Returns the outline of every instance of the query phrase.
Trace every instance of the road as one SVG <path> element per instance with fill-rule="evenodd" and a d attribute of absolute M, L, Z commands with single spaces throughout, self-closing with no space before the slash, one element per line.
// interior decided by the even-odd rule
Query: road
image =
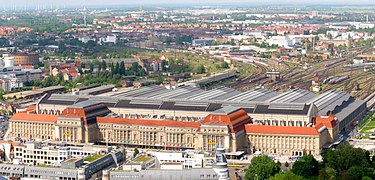
<path fill-rule="evenodd" d="M 4 136 L 7 131 L 9 123 L 9 117 L 7 116 L 0 116 L 0 139 L 3 140 Z"/>

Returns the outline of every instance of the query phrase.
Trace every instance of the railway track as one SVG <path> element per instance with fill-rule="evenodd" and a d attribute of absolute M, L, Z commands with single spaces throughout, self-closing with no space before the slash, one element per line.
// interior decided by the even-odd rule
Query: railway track
<path fill-rule="evenodd" d="M 309 89 L 311 85 L 311 81 L 316 77 L 318 78 L 318 82 L 322 82 L 322 80 L 327 78 L 331 76 L 343 76 L 348 75 L 352 77 L 336 84 L 327 84 L 324 90 L 336 89 L 340 89 L 350 93 L 354 90 L 357 85 L 363 83 L 358 80 L 351 78 L 355 76 L 361 79 L 368 74 L 359 69 L 358 70 L 348 69 L 344 68 L 343 65 L 351 61 L 355 57 L 362 53 L 366 52 L 371 49 L 368 47 L 357 47 L 350 50 L 361 49 L 361 51 L 357 51 L 353 53 L 348 53 L 342 58 L 337 58 L 325 61 L 320 62 L 313 65 L 313 68 L 306 70 L 302 70 L 302 66 L 297 66 L 287 70 L 281 71 L 282 77 L 282 81 L 280 82 L 268 83 L 268 79 L 259 80 L 255 82 L 250 82 L 251 79 L 257 78 L 263 75 L 267 72 L 267 68 L 258 64 L 256 65 L 259 67 L 257 73 L 251 76 L 243 78 L 227 86 L 240 90 L 247 90 L 252 88 L 259 84 L 263 85 L 267 88 L 275 90 L 284 90 L 288 89 L 292 86 L 298 88 L 305 89 Z M 368 84 L 364 86 L 363 94 L 367 94 L 371 89 Z M 346 60 L 339 60 L 344 59 Z"/>
<path fill-rule="evenodd" d="M 238 80 L 235 82 L 228 85 L 226 86 L 228 86 L 235 89 L 240 90 L 246 90 L 245 87 L 257 84 L 259 82 L 250 82 L 251 79 L 256 78 L 257 78 L 263 75 L 267 72 L 267 68 L 261 65 L 257 64 L 257 73 L 251 76 L 246 77 Z"/>

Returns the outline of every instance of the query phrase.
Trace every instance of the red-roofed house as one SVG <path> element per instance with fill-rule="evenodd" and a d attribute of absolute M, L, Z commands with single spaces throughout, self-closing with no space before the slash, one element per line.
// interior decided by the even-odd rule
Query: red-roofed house
<path fill-rule="evenodd" d="M 157 72 L 162 71 L 162 60 L 158 59 L 150 59 L 143 61 L 144 66 L 146 67 L 147 71 L 152 72 Z"/>

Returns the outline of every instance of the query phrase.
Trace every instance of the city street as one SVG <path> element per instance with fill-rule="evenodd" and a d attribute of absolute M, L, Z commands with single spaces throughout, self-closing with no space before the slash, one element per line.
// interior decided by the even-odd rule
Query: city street
<path fill-rule="evenodd" d="M 0 116 L 0 126 L 1 124 L 0 131 L 0 137 L 1 141 L 3 139 L 6 132 L 7 132 L 9 121 L 9 117 L 5 116 Z"/>

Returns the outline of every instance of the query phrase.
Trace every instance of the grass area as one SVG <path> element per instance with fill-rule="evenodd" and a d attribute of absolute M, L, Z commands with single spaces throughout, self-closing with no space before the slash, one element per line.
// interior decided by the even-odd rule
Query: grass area
<path fill-rule="evenodd" d="M 86 161 L 92 162 L 104 156 L 105 155 L 95 154 L 93 155 L 92 155 L 88 157 L 87 157 L 83 160 Z"/>
<path fill-rule="evenodd" d="M 151 159 L 151 158 L 145 156 L 141 156 L 134 161 L 136 162 L 145 162 Z"/>
<path fill-rule="evenodd" d="M 375 129 L 375 113 L 373 112 L 372 112 L 362 120 L 359 125 L 361 129 L 360 132 L 363 133 L 370 133 L 369 131 L 373 129 Z"/>
<path fill-rule="evenodd" d="M 375 129 L 375 121 L 371 121 L 361 130 L 364 132 L 366 132 L 372 129 Z"/>
<path fill-rule="evenodd" d="M 192 72 L 196 72 L 197 68 L 202 64 L 205 68 L 207 73 L 213 74 L 214 73 L 222 72 L 227 68 L 223 68 L 220 66 L 223 61 L 209 58 L 207 55 L 202 55 L 189 53 L 185 53 L 177 52 L 176 54 L 174 52 L 164 53 L 156 51 L 152 51 L 154 52 L 142 52 L 138 55 L 140 55 L 145 58 L 152 58 L 150 57 L 157 58 L 163 54 L 167 54 L 169 58 L 175 59 L 175 55 L 177 59 L 183 60 L 184 63 L 189 65 L 192 69 Z"/>
<path fill-rule="evenodd" d="M 195 57 L 189 56 L 185 58 L 184 57 L 184 62 L 188 64 L 192 67 L 194 73 L 195 72 L 196 72 L 198 67 L 202 64 L 205 68 L 207 73 L 212 73 L 210 74 L 221 72 L 225 70 L 225 68 L 221 68 L 220 64 L 223 62 L 220 60 L 216 60 L 203 57 L 197 56 Z"/>
<path fill-rule="evenodd" d="M 234 62 L 233 62 L 239 73 L 240 77 L 248 77 L 254 75 L 256 72 L 256 70 L 254 66 L 249 64 Z"/>

